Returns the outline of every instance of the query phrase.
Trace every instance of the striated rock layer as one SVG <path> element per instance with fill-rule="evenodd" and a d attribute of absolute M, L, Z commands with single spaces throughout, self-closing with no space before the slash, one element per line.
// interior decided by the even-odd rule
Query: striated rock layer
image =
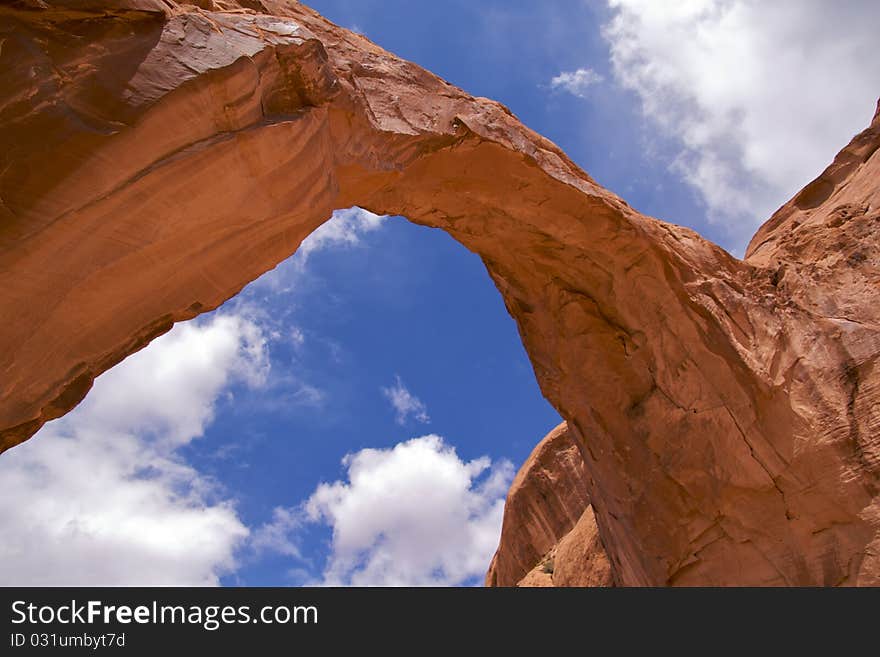
<path fill-rule="evenodd" d="M 440 228 L 481 257 L 519 328 L 543 393 L 562 414 L 584 458 L 586 488 L 616 584 L 625 585 L 880 585 L 880 374 L 878 370 L 879 119 L 839 155 L 833 166 L 767 222 L 742 262 L 686 229 L 643 216 L 589 178 L 552 143 L 525 127 L 501 104 L 469 95 L 296 3 L 277 0 L 20 0 L 0 6 L 0 419 L 0 447 L 10 448 L 80 402 L 96 376 L 178 322 L 215 307 L 290 254 L 335 209 L 356 205 Z"/>
<path fill-rule="evenodd" d="M 576 587 L 605 587 L 614 586 L 610 562 L 602 544 L 592 507 L 588 506 L 576 525 L 514 585 L 521 588 Z M 491 582 L 487 578 L 487 586 L 498 586 L 502 585 L 499 581 Z M 502 536 L 499 552 L 504 552 L 505 536 Z M 489 577 L 493 573 L 490 567 Z"/>
<path fill-rule="evenodd" d="M 601 586 L 610 584 L 610 566 L 602 545 L 587 493 L 587 474 L 580 450 L 564 422 L 549 433 L 536 447 L 516 475 L 506 499 L 500 545 L 490 565 L 486 578 L 486 586 Z"/>

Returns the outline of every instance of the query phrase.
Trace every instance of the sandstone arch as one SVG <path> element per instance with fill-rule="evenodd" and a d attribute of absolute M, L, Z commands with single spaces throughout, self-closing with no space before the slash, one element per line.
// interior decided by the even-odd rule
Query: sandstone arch
<path fill-rule="evenodd" d="M 877 251 L 880 121 L 853 141 L 829 169 L 760 230 L 743 262 L 686 229 L 643 216 L 578 169 L 556 146 L 523 126 L 500 104 L 465 93 L 294 3 L 278 0 L 174 2 L 167 0 L 22 0 L 16 9 L 0 8 L 0 298 L 0 394 L 0 446 L 10 448 L 80 401 L 94 377 L 178 322 L 215 307 L 284 258 L 335 209 L 356 205 L 441 228 L 482 258 L 517 324 L 543 392 L 563 415 L 585 458 L 590 499 L 617 584 L 880 584 L 880 411 Z"/>

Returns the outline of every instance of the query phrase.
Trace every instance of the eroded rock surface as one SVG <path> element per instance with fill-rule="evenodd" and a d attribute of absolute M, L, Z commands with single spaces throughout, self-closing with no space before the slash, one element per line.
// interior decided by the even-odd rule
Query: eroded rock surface
<path fill-rule="evenodd" d="M 686 229 L 646 217 L 591 180 L 557 146 L 525 127 L 502 104 L 469 95 L 294 2 L 273 0 L 175 2 L 168 0 L 21 0 L 0 7 L 0 405 L 0 448 L 9 449 L 79 402 L 96 376 L 178 322 L 215 307 L 288 255 L 337 208 L 360 206 L 445 230 L 483 260 L 515 320 L 544 394 L 562 414 L 583 456 L 587 491 L 616 584 L 626 585 L 880 585 L 880 420 L 878 231 L 878 118 L 830 167 L 760 230 L 743 262 Z"/>
<path fill-rule="evenodd" d="M 614 585 L 610 562 L 602 544 L 594 512 L 591 506 L 586 508 L 578 522 L 567 535 L 563 537 L 556 549 L 554 557 L 552 580 L 555 587 L 605 587 Z"/>
<path fill-rule="evenodd" d="M 515 586 L 573 528 L 589 504 L 585 466 L 578 446 L 569 433 L 567 426 L 564 422 L 549 433 L 534 449 L 515 477 L 506 499 L 500 545 L 491 563 L 486 579 L 486 586 Z"/>
<path fill-rule="evenodd" d="M 609 560 L 602 544 L 594 513 L 587 495 L 587 473 L 580 450 L 564 422 L 549 433 L 536 447 L 516 475 L 506 500 L 500 543 L 486 576 L 486 586 L 552 587 L 557 586 L 610 586 L 614 584 Z"/>

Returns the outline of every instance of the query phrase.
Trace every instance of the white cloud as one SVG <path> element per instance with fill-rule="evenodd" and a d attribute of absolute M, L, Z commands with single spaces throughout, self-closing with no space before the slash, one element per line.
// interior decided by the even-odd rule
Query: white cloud
<path fill-rule="evenodd" d="M 603 77 L 590 68 L 579 68 L 574 71 L 562 72 L 551 79 L 550 85 L 552 89 L 557 89 L 566 91 L 571 94 L 585 99 L 588 87 L 603 81 Z"/>
<path fill-rule="evenodd" d="M 294 532 L 302 526 L 303 520 L 302 515 L 295 510 L 277 506 L 273 511 L 272 520 L 256 529 L 251 536 L 250 547 L 258 553 L 269 551 L 297 558 L 302 558 L 300 550 L 294 539 Z"/>
<path fill-rule="evenodd" d="M 381 388 L 382 392 L 391 403 L 396 413 L 396 420 L 398 424 L 403 425 L 412 417 L 416 421 L 425 424 L 430 422 L 430 418 L 428 414 L 425 404 L 408 390 L 398 375 L 393 386 L 386 388 Z"/>
<path fill-rule="evenodd" d="M 288 332 L 289 334 L 290 340 L 294 347 L 298 348 L 302 347 L 305 342 L 305 335 L 303 331 L 298 327 L 294 325 L 290 327 Z"/>
<path fill-rule="evenodd" d="M 880 88 L 880 71 L 876 55 L 877 27 L 880 23 L 880 3 L 815 0 L 690 0 L 673 4 L 647 0 L 607 0 L 616 13 L 604 29 L 616 78 L 640 97 L 645 114 L 667 134 L 681 141 L 682 151 L 676 165 L 684 178 L 698 190 L 710 210 L 710 219 L 727 224 L 732 236 L 743 244 L 758 224 L 827 166 L 840 148 L 869 123 Z"/>
<path fill-rule="evenodd" d="M 221 574 L 235 568 L 234 552 L 248 534 L 230 501 L 222 499 L 215 483 L 181 460 L 175 449 L 200 436 L 212 419 L 216 400 L 234 380 L 258 387 L 264 381 L 269 365 L 261 328 L 240 316 L 218 315 L 207 322 L 181 324 L 101 377 L 82 404 L 65 417 L 45 426 L 33 439 L 7 452 L 0 461 L 0 525 L 4 529 L 0 547 L 0 581 L 8 585 L 132 585 L 139 584 L 216 585 Z"/>
<path fill-rule="evenodd" d="M 242 316 L 220 314 L 207 323 L 190 322 L 178 324 L 174 329 L 99 378 L 94 388 L 75 414 L 77 429 L 106 433 L 120 433 L 135 431 L 142 435 L 158 436 L 175 444 L 183 444 L 200 435 L 213 417 L 214 402 L 220 390 L 234 379 L 242 379 L 252 386 L 263 385 L 270 370 L 265 338 L 259 326 Z"/>
<path fill-rule="evenodd" d="M 242 295 L 252 297 L 264 292 L 274 295 L 285 293 L 296 293 L 305 282 L 306 265 L 313 254 L 330 249 L 351 248 L 362 244 L 365 235 L 379 230 L 384 224 L 386 216 L 378 215 L 358 207 L 353 207 L 348 209 L 334 211 L 329 219 L 306 238 L 292 256 L 283 261 L 274 269 L 264 274 L 249 286 Z"/>
<path fill-rule="evenodd" d="M 303 265 L 312 253 L 332 247 L 348 247 L 360 244 L 363 235 L 380 229 L 386 217 L 378 215 L 357 207 L 334 211 L 331 218 L 308 236 L 299 247 L 297 254 L 301 254 L 301 260 Z"/>
<path fill-rule="evenodd" d="M 482 578 L 499 540 L 504 498 L 513 476 L 513 465 L 508 461 L 491 462 L 486 456 L 465 463 L 438 435 L 428 435 L 401 443 L 390 449 L 365 449 L 344 458 L 348 480 L 320 484 L 304 506 L 309 521 L 327 523 L 333 530 L 331 552 L 324 574 L 324 583 L 329 585 L 382 586 L 407 585 L 461 585 Z"/>

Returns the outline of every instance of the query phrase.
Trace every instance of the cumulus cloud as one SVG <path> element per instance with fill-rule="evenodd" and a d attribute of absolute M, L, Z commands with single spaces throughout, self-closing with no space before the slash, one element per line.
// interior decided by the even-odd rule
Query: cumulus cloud
<path fill-rule="evenodd" d="M 418 422 L 425 424 L 431 422 L 424 403 L 409 391 L 402 381 L 400 376 L 398 375 L 393 386 L 381 389 L 383 394 L 390 402 L 395 411 L 397 424 L 405 425 L 411 417 Z"/>
<path fill-rule="evenodd" d="M 665 4 L 650 0 L 607 0 L 615 13 L 604 29 L 616 79 L 639 96 L 645 115 L 683 146 L 675 167 L 698 191 L 710 211 L 710 220 L 724 223 L 742 244 L 760 222 L 826 167 L 838 150 L 870 122 L 880 86 L 880 67 L 876 63 L 876 36 L 880 18 L 880 3 L 868 1 L 782 0 L 770 3 L 757 0 L 696 0 Z"/>
<path fill-rule="evenodd" d="M 505 494 L 513 477 L 513 465 L 505 460 L 494 463 L 486 456 L 470 461 L 463 461 L 452 447 L 437 435 L 428 435 L 400 443 L 390 449 L 365 449 L 346 457 L 347 480 L 320 484 L 304 506 L 305 517 L 311 522 L 324 522 L 332 528 L 331 552 L 323 576 L 324 584 L 366 586 L 461 585 L 476 582 L 483 576 L 499 539 Z"/>
<path fill-rule="evenodd" d="M 262 411 L 324 405 L 327 393 L 290 372 L 272 372 L 268 346 L 285 343 L 298 352 L 306 347 L 306 333 L 284 313 L 269 312 L 269 302 L 295 290 L 294 278 L 277 277 L 277 269 L 212 317 L 181 324 L 100 377 L 86 399 L 70 414 L 45 426 L 32 440 L 4 454 L 0 466 L 0 484 L 7 492 L 0 500 L 0 522 L 4 528 L 4 540 L 0 546 L 0 579 L 6 584 L 37 585 L 217 585 L 221 576 L 237 569 L 236 555 L 245 546 L 258 553 L 270 550 L 293 557 L 298 553 L 293 543 L 285 542 L 293 520 L 283 508 L 275 509 L 272 520 L 252 532 L 240 521 L 233 502 L 218 483 L 196 470 L 182 457 L 179 449 L 202 435 L 213 420 L 218 399 L 232 396 L 232 383 L 261 389 L 262 395 L 249 401 Z M 286 263 L 302 276 L 308 256 L 324 249 L 358 246 L 363 235 L 379 229 L 384 218 L 356 208 L 338 212 L 304 242 L 297 256 Z M 238 444 L 218 446 L 214 457 L 226 459 Z"/>
<path fill-rule="evenodd" d="M 562 72 L 551 79 L 550 86 L 553 89 L 562 90 L 581 98 L 586 98 L 587 89 L 593 85 L 603 81 L 603 77 L 592 69 L 588 68 L 579 68 L 574 71 Z"/>
<path fill-rule="evenodd" d="M 257 325 L 240 316 L 218 315 L 209 321 L 182 324 L 100 377 L 83 403 L 68 415 L 45 426 L 34 438 L 4 454 L 0 467 L 0 524 L 4 529 L 0 547 L 0 579 L 6 585 L 217 585 L 220 575 L 236 567 L 234 553 L 248 534 L 231 503 L 213 481 L 199 473 L 178 455 L 177 448 L 201 436 L 212 419 L 216 401 L 234 380 L 253 387 L 263 384 L 269 367 L 264 336 Z"/>
<path fill-rule="evenodd" d="M 218 315 L 208 322 L 190 322 L 178 324 L 174 329 L 99 378 L 92 392 L 75 414 L 77 429 L 98 433 L 124 433 L 134 430 L 141 435 L 158 437 L 173 444 L 183 444 L 202 434 L 206 425 L 213 419 L 214 402 L 220 390 L 234 379 L 240 379 L 254 387 L 264 384 L 269 371 L 269 360 L 265 337 L 257 323 L 238 315 Z"/>

